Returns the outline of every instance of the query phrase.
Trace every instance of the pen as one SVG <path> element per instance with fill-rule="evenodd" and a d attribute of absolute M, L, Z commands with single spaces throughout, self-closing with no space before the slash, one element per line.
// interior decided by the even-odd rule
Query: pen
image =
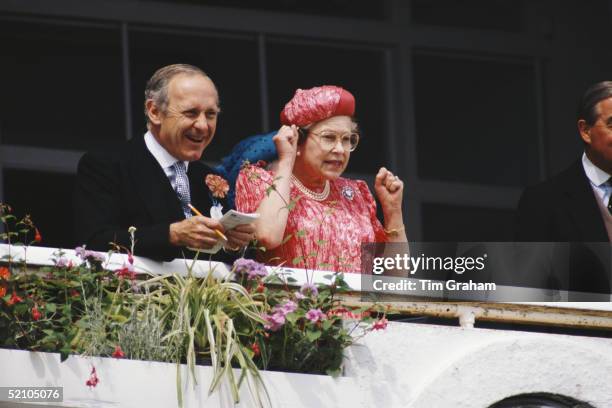
<path fill-rule="evenodd" d="M 228 239 L 222 232 L 217 229 L 212 230 L 222 239 L 225 241 L 228 241 Z M 199 216 L 203 216 L 203 214 L 193 206 L 190 204 L 188 204 L 189 208 L 197 215 Z"/>

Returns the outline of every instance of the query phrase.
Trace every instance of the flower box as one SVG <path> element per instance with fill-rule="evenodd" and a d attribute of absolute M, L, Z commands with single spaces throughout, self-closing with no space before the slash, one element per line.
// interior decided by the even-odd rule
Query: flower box
<path fill-rule="evenodd" d="M 105 358 L 86 358 L 78 356 L 71 356 L 61 363 L 59 354 L 0 349 L 0 360 L 3 368 L 0 372 L 0 386 L 22 387 L 63 386 L 63 402 L 54 406 L 75 407 L 169 408 L 177 406 L 176 374 L 177 366 L 171 363 Z M 354 381 L 344 377 L 334 378 L 329 376 L 261 371 L 274 407 L 308 408 L 318 406 L 346 406 L 338 400 L 358 393 Z M 213 376 L 213 369 L 208 366 L 196 366 L 197 386 L 190 381 L 183 384 L 184 407 L 234 407 L 228 388 L 223 388 L 208 396 L 208 387 Z M 241 390 L 241 406 L 255 406 L 245 385 Z M 90 375 L 92 365 L 95 365 L 99 383 L 94 387 L 87 387 L 86 382 Z M 181 365 L 182 377 L 187 378 L 187 366 Z"/>

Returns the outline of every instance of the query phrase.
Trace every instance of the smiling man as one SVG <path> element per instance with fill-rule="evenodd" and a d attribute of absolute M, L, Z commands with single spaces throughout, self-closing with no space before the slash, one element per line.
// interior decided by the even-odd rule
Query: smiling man
<path fill-rule="evenodd" d="M 75 195 L 76 235 L 78 245 L 86 244 L 89 249 L 107 250 L 111 241 L 129 248 L 130 243 L 129 226 L 136 227 L 136 254 L 160 260 L 169 260 L 186 255 L 184 247 L 207 249 L 215 245 L 224 233 L 227 237 L 226 249 L 234 250 L 247 244 L 254 234 L 254 225 L 243 225 L 226 232 L 219 222 L 208 216 L 211 210 L 225 205 L 224 192 L 209 181 L 214 172 L 199 159 L 214 137 L 219 111 L 219 100 L 217 90 L 211 79 L 199 67 L 183 64 L 176 64 L 160 68 L 148 81 L 145 91 L 145 113 L 148 131 L 143 137 L 136 137 L 112 152 L 85 154 L 79 163 Z M 201 211 L 204 215 L 192 216 L 190 205 Z"/>

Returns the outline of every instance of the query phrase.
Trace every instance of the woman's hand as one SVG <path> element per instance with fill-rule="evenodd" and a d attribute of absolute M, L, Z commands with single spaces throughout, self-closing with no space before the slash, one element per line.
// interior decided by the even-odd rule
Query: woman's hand
<path fill-rule="evenodd" d="M 298 131 L 296 125 L 286 126 L 287 125 L 281 127 L 277 133 L 273 138 L 278 153 L 279 163 L 289 162 L 293 166 L 297 152 Z"/>
<path fill-rule="evenodd" d="M 382 209 L 386 219 L 395 215 L 401 215 L 404 183 L 400 179 L 385 168 L 383 166 L 376 175 L 374 188 L 377 197 L 381 204 Z"/>

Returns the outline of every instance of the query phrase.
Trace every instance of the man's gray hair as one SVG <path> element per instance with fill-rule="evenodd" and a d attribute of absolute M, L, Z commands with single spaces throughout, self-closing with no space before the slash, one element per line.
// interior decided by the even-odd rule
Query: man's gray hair
<path fill-rule="evenodd" d="M 147 100 L 152 100 L 159 109 L 164 113 L 165 113 L 168 106 L 168 85 L 172 78 L 180 74 L 193 75 L 199 75 L 211 79 L 204 71 L 197 67 L 189 64 L 173 64 L 161 68 L 156 71 L 147 83 L 144 94 L 145 98 L 145 102 L 144 111 L 147 122 L 149 122 L 148 114 L 146 104 Z"/>

